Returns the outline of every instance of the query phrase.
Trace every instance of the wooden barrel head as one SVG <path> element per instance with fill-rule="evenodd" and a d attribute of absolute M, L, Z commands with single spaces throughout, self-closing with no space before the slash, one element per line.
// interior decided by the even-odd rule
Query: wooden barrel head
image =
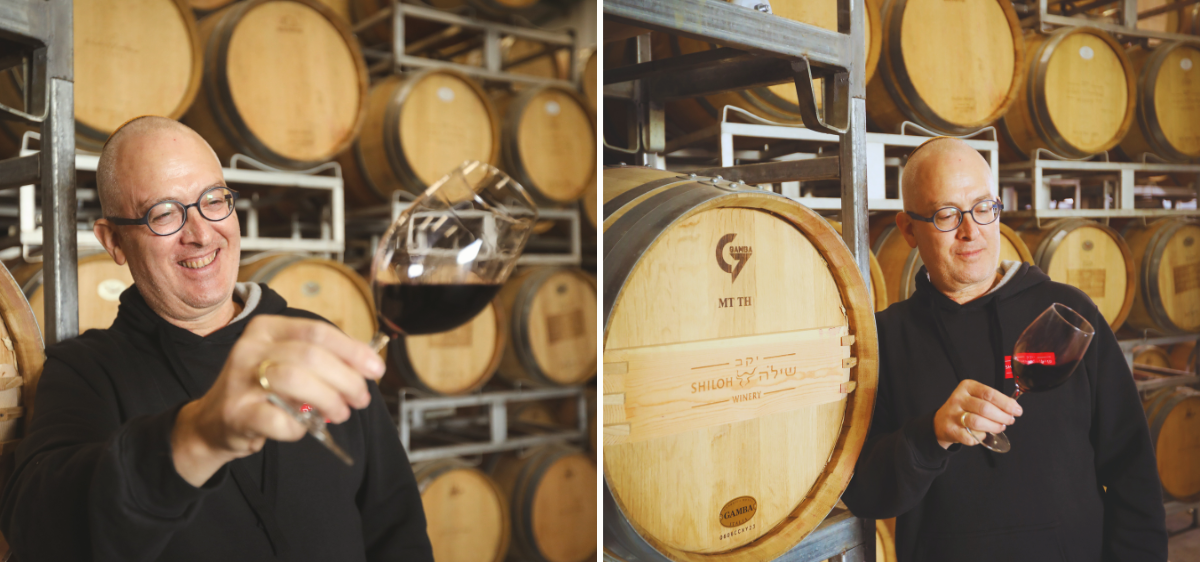
<path fill-rule="evenodd" d="M 1193 46 L 1179 45 L 1166 55 L 1155 78 L 1154 109 L 1158 124 L 1166 141 L 1183 156 L 1189 159 L 1200 158 L 1200 104 L 1195 100 L 1200 100 L 1200 50 Z"/>
<path fill-rule="evenodd" d="M 824 472 L 840 432 L 847 401 L 835 389 L 842 378 L 840 338 L 847 326 L 839 286 L 816 248 L 795 225 L 768 212 L 749 208 L 716 208 L 690 215 L 659 236 L 624 283 L 618 299 L 607 322 L 605 349 L 605 477 L 626 518 L 653 544 L 667 546 L 676 559 L 727 551 L 749 543 L 773 530 L 804 501 Z M 780 400 L 777 390 L 793 390 L 787 382 L 795 369 L 811 372 L 814 379 L 835 380 L 831 394 Z M 799 364 L 789 365 L 777 350 L 779 345 L 804 352 Z M 615 224 L 605 234 L 613 237 Z"/>
<path fill-rule="evenodd" d="M 1170 368 L 1193 373 L 1196 371 L 1195 365 L 1196 359 L 1195 354 L 1196 342 L 1188 342 L 1174 345 L 1170 348 L 1169 355 Z"/>
<path fill-rule="evenodd" d="M 1010 4 L 993 0 L 971 0 L 948 3 L 937 0 L 894 0 L 882 5 L 882 54 L 889 59 L 868 86 L 868 110 L 872 120 L 886 132 L 894 132 L 905 119 L 933 129 L 954 134 L 964 134 L 989 124 L 1004 114 L 1015 98 L 1024 56 L 1019 24 Z"/>
<path fill-rule="evenodd" d="M 89 329 L 108 329 L 117 316 L 120 294 L 134 283 L 128 265 L 117 265 L 107 253 L 101 252 L 80 258 L 77 267 L 79 329 L 81 333 Z M 45 325 L 44 310 L 44 295 L 41 264 L 30 264 L 15 272 L 40 327 Z"/>
<path fill-rule="evenodd" d="M 489 102 L 467 78 L 456 74 L 443 72 L 429 74 L 411 87 L 400 113 L 399 132 L 404 155 L 418 178 L 427 187 L 465 161 L 475 160 L 487 163 L 494 160 L 496 152 L 495 120 Z"/>
<path fill-rule="evenodd" d="M 264 283 L 283 297 L 290 307 L 311 311 L 330 321 L 356 340 L 368 342 L 377 330 L 376 316 L 372 298 L 367 282 L 350 268 L 338 262 L 289 254 L 284 254 L 261 258 L 257 256 L 244 260 L 239 272 L 239 281 Z"/>
<path fill-rule="evenodd" d="M 1179 219 L 1161 219 L 1144 226 L 1132 222 L 1123 229 L 1137 272 L 1137 289 L 1133 306 L 1129 316 L 1129 325 L 1137 330 L 1151 330 L 1166 334 L 1194 332 L 1200 330 L 1200 223 Z"/>
<path fill-rule="evenodd" d="M 436 334 L 403 337 L 402 343 L 407 361 L 405 366 L 419 381 L 427 389 L 440 394 L 451 395 L 463 394 L 479 388 L 490 379 L 498 364 L 502 353 L 506 331 L 494 304 L 490 304 L 469 322 L 450 331 Z"/>
<path fill-rule="evenodd" d="M 1024 230 L 1020 232 L 1029 247 L 1033 249 L 1034 261 L 1052 280 L 1074 286 L 1089 296 L 1114 330 L 1123 324 L 1133 305 L 1135 290 L 1135 273 L 1133 260 L 1128 246 L 1114 230 L 1098 223 L 1081 219 L 1064 219 L 1051 223 L 1041 230 Z"/>
<path fill-rule="evenodd" d="M 1052 51 L 1045 76 L 1045 100 L 1050 118 L 1063 139 L 1084 153 L 1091 154 L 1110 148 L 1120 141 L 1128 127 L 1124 119 L 1131 104 L 1129 88 L 1133 78 L 1127 74 L 1129 68 L 1122 51 L 1116 43 L 1097 33 L 1071 33 Z"/>
<path fill-rule="evenodd" d="M 1008 260 L 1029 263 L 1033 261 L 1032 255 L 1026 245 L 1015 231 L 1007 225 L 1000 223 L 1000 229 L 1001 235 L 1000 258 L 1001 262 Z"/>
<path fill-rule="evenodd" d="M 567 385 L 580 384 L 595 375 L 596 321 L 596 290 L 592 281 L 582 271 L 566 268 L 529 270 L 513 278 L 499 294 L 511 319 L 511 338 L 500 373 L 510 380 L 527 380 L 544 384 Z"/>
<path fill-rule="evenodd" d="M 516 168 L 523 181 L 539 196 L 553 203 L 564 203 L 574 201 L 581 197 L 595 173 L 595 137 L 590 116 L 577 93 L 553 87 L 530 90 L 510 106 L 505 129 L 508 136 L 506 149 L 511 168 Z"/>
<path fill-rule="evenodd" d="M 883 217 L 872 221 L 883 225 L 872 242 L 872 248 L 878 260 L 886 289 L 889 305 L 909 298 L 915 291 L 917 274 L 923 265 L 918 249 L 909 246 L 891 217 Z"/>
<path fill-rule="evenodd" d="M 770 3 L 773 15 L 794 21 L 805 23 L 833 31 L 838 31 L 837 2 L 828 0 L 817 2 L 802 0 L 784 0 Z M 870 80 L 874 73 L 878 61 L 881 38 L 879 27 L 880 23 L 878 9 L 868 3 L 864 3 L 865 11 L 864 39 L 867 55 L 866 80 Z M 795 83 L 785 83 L 766 87 L 770 92 L 789 103 L 798 107 L 798 97 Z M 819 105 L 824 91 L 819 87 L 821 81 L 813 82 Z"/>
<path fill-rule="evenodd" d="M 194 17 L 189 6 L 182 0 L 79 0 L 74 2 L 75 64 L 75 116 L 77 123 L 91 130 L 87 136 L 101 143 L 118 127 L 132 118 L 144 115 L 158 115 L 179 118 L 190 106 L 200 85 L 202 53 Z"/>
<path fill-rule="evenodd" d="M 1165 494 L 1180 501 L 1194 501 L 1200 498 L 1200 472 L 1195 469 L 1197 462 L 1200 458 L 1200 392 L 1187 387 L 1178 387 L 1151 395 L 1144 403 L 1156 455 L 1160 480 Z"/>
<path fill-rule="evenodd" d="M 1156 367 L 1171 368 L 1170 356 L 1166 350 L 1161 347 L 1150 345 L 1136 347 L 1132 350 L 1133 356 L 1133 362 L 1138 365 L 1146 365 Z"/>
<path fill-rule="evenodd" d="M 456 466 L 428 478 L 418 469 L 417 475 L 421 491 L 421 500 L 425 514 L 428 535 L 433 548 L 434 558 L 440 562 L 498 562 L 503 559 L 507 550 L 510 529 L 506 502 L 492 479 L 478 470 L 462 466 Z"/>
<path fill-rule="evenodd" d="M 596 547 L 595 535 L 597 512 L 595 485 L 597 478 L 596 468 L 584 454 L 574 454 L 558 459 L 546 469 L 534 495 L 531 515 L 533 534 L 544 557 L 551 562 L 582 562 L 595 553 Z"/>

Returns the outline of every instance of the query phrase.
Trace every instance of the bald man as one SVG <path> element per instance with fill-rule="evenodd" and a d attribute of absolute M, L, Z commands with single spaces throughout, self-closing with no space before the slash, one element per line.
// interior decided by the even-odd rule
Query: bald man
<path fill-rule="evenodd" d="M 226 186 L 216 154 L 193 130 L 170 119 L 146 116 L 129 122 L 111 136 L 100 158 L 97 179 L 104 218 L 96 221 L 94 232 L 116 263 L 129 265 L 135 284 L 122 293 L 117 318 L 108 330 L 94 330 L 48 348 L 31 424 L 16 453 L 16 466 L 0 505 L 0 525 L 18 560 L 187 561 L 335 560 L 340 561 L 432 561 L 419 490 L 376 385 L 367 382 L 382 375 L 384 366 L 368 346 L 355 341 L 313 314 L 287 307 L 285 300 L 265 285 L 237 283 L 241 232 L 234 206 L 237 194 Z M 329 433 L 355 462 L 349 467 L 304 432 L 305 428 L 267 400 L 267 388 L 297 405 L 309 404 L 330 420 Z"/>
<path fill-rule="evenodd" d="M 924 263 L 913 296 L 877 314 L 880 360 L 878 399 L 870 433 L 842 501 L 858 516 L 879 519 L 896 517 L 896 552 L 899 561 L 1166 561 L 1167 539 L 1161 490 L 1147 425 L 1132 377 L 1111 329 L 1087 295 L 1071 286 L 1053 282 L 1034 265 L 999 260 L 999 210 L 988 166 L 979 153 L 957 139 L 941 138 L 926 142 L 912 154 L 903 174 L 904 211 L 896 216 L 897 227 L 911 247 L 917 247 Z M 1086 318 L 1097 330 L 1089 349 L 1072 376 L 1060 387 L 1011 399 L 1015 386 L 1006 368 L 1019 334 L 1053 303 L 1065 304 Z M 975 436 L 1002 431 L 1011 439 L 1011 451 L 1000 455 L 979 446 Z"/>

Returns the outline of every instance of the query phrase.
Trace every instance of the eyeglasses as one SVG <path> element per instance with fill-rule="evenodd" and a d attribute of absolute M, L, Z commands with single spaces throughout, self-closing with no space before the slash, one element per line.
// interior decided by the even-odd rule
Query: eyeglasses
<path fill-rule="evenodd" d="M 907 215 L 916 220 L 932 223 L 939 230 L 945 232 L 956 230 L 962 223 L 964 214 L 970 214 L 975 222 L 979 225 L 986 225 L 996 221 L 1000 216 L 1003 206 L 998 200 L 986 200 L 975 204 L 968 212 L 952 206 L 945 207 L 936 211 L 932 217 L 925 217 L 906 210 Z"/>
<path fill-rule="evenodd" d="M 116 225 L 146 225 L 155 235 L 168 236 L 180 231 L 186 223 L 189 207 L 196 207 L 202 217 L 210 221 L 215 222 L 225 219 L 233 212 L 238 193 L 225 186 L 215 186 L 203 192 L 195 204 L 187 205 L 171 199 L 154 204 L 141 219 L 132 219 L 113 217 L 104 217 Z"/>

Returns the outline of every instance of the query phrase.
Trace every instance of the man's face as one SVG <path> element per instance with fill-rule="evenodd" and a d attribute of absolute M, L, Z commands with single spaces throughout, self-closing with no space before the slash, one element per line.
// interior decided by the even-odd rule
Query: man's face
<path fill-rule="evenodd" d="M 956 231 L 941 232 L 931 223 L 914 220 L 901 213 L 897 223 L 910 245 L 917 247 L 934 284 L 943 291 L 952 292 L 990 281 L 995 276 L 999 258 L 1000 233 L 998 220 L 986 225 L 979 225 L 966 214 Z M 916 176 L 917 188 L 913 191 L 914 201 L 907 202 L 912 212 L 930 218 L 943 207 L 955 207 L 967 212 L 980 201 L 995 199 L 989 188 L 991 179 L 988 167 L 979 155 L 971 149 L 962 147 L 931 155 L 923 162 Z"/>
<path fill-rule="evenodd" d="M 113 253 L 118 262 L 128 261 L 134 280 L 150 306 L 162 315 L 181 320 L 192 320 L 213 312 L 230 300 L 237 277 L 240 254 L 240 229 L 236 212 L 217 222 L 206 220 L 194 206 L 187 210 L 187 219 L 182 229 L 168 236 L 157 236 L 145 225 L 113 226 L 115 246 Z M 195 134 L 185 130 L 152 131 L 124 141 L 116 163 L 117 190 L 114 209 L 106 210 L 109 215 L 127 218 L 142 218 L 152 206 L 165 200 L 173 200 L 186 205 L 194 204 L 204 191 L 214 186 L 225 185 L 220 165 L 207 145 Z"/>

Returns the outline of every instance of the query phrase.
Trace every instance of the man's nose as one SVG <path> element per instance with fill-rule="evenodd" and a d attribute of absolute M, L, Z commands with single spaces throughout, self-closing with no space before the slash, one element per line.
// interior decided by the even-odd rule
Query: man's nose
<path fill-rule="evenodd" d="M 979 230 L 979 226 L 974 219 L 972 214 L 964 213 L 962 219 L 962 221 L 957 230 L 957 238 L 964 240 L 970 240 L 978 236 Z"/>
<path fill-rule="evenodd" d="M 192 207 L 187 209 L 188 214 L 187 219 L 181 231 L 181 242 L 187 244 L 194 244 L 198 246 L 202 246 L 207 245 L 212 238 L 213 234 L 212 226 L 208 220 L 202 216 L 197 207 Z"/>

